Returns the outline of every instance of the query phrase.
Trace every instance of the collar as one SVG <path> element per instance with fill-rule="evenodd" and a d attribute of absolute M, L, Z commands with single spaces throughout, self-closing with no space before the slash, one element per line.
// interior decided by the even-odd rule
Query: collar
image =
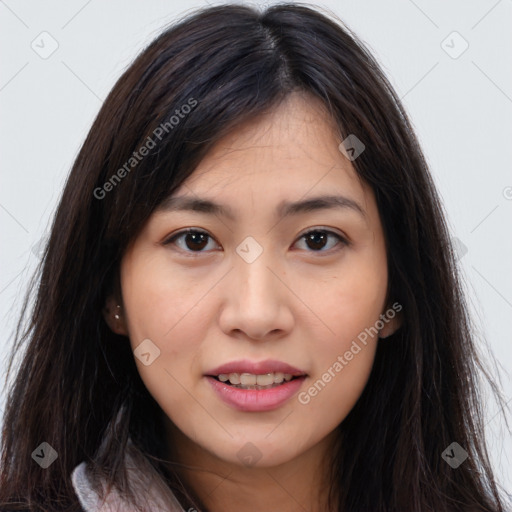
<path fill-rule="evenodd" d="M 137 499 L 137 504 L 127 502 L 119 493 L 114 486 L 102 502 L 93 488 L 89 476 L 89 469 L 85 461 L 77 465 L 71 473 L 71 478 L 74 489 L 85 512 L 138 512 L 143 509 L 153 512 L 185 512 L 175 496 L 171 490 L 162 478 L 151 465 L 142 452 L 129 439 L 125 456 L 125 465 L 128 476 L 129 485 Z M 103 489 L 107 488 L 105 482 L 102 480 Z"/>

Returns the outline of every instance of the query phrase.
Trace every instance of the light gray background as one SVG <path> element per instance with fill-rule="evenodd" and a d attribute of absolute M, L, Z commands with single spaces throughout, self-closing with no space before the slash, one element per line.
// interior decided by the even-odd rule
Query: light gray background
<path fill-rule="evenodd" d="M 512 275 L 510 268 L 512 249 L 510 224 L 512 204 L 512 73 L 510 54 L 512 47 L 512 0 L 453 1 L 399 0 L 329 1 L 315 3 L 333 11 L 366 42 L 386 71 L 411 116 L 447 210 L 452 233 L 460 242 L 460 264 L 463 270 L 477 328 L 488 343 L 502 368 L 501 387 L 507 401 L 512 400 L 511 360 Z M 1 257 L 0 290 L 1 337 L 0 342 L 0 368 L 3 373 L 21 300 L 38 255 L 38 242 L 44 237 L 70 167 L 99 108 L 111 87 L 138 52 L 178 15 L 198 6 L 213 5 L 215 1 L 125 1 L 76 0 L 48 2 L 0 0 L 0 43 L 1 53 L 0 98 L 1 184 L 0 195 Z M 493 465 L 509 493 L 512 489 L 512 440 L 494 402 L 484 401 Z M 45 53 L 58 43 L 58 49 L 48 57 Z M 1 382 L 0 412 L 5 401 Z M 487 353 L 486 344 L 481 344 L 483 354 Z"/>

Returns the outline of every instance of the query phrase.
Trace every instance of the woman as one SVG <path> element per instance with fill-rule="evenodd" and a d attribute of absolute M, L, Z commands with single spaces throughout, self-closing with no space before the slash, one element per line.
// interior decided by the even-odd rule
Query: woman
<path fill-rule="evenodd" d="M 202 9 L 164 32 L 135 61 L 115 85 L 93 125 L 69 176 L 46 247 L 34 311 L 16 346 L 26 340 L 27 349 L 10 392 L 4 420 L 0 504 L 12 510 L 217 510 L 402 511 L 505 511 L 486 453 L 477 384 L 479 364 L 440 202 L 404 109 L 379 67 L 361 43 L 344 26 L 305 6 L 277 5 L 262 12 L 235 5 Z"/>

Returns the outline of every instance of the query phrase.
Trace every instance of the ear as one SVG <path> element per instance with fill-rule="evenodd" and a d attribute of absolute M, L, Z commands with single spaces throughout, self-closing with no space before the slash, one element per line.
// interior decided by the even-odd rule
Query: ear
<path fill-rule="evenodd" d="M 105 321 L 113 332 L 120 335 L 128 336 L 128 331 L 126 323 L 125 313 L 121 305 L 121 301 L 112 295 L 107 298 L 105 302 L 105 305 L 102 311 Z"/>
<path fill-rule="evenodd" d="M 403 322 L 403 317 L 402 306 L 396 301 L 392 306 L 388 307 L 384 313 L 380 316 L 383 318 L 384 327 L 379 331 L 379 338 L 381 339 L 389 337 L 393 334 L 402 326 Z"/>

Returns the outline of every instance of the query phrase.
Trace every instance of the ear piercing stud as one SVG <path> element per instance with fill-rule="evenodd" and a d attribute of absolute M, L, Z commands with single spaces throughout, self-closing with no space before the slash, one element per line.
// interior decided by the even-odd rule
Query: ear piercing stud
<path fill-rule="evenodd" d="M 116 320 L 119 320 L 120 318 L 119 312 L 118 314 L 117 312 L 114 316 Z M 116 308 L 118 308 L 120 311 L 121 306 L 119 305 L 117 305 Z"/>

